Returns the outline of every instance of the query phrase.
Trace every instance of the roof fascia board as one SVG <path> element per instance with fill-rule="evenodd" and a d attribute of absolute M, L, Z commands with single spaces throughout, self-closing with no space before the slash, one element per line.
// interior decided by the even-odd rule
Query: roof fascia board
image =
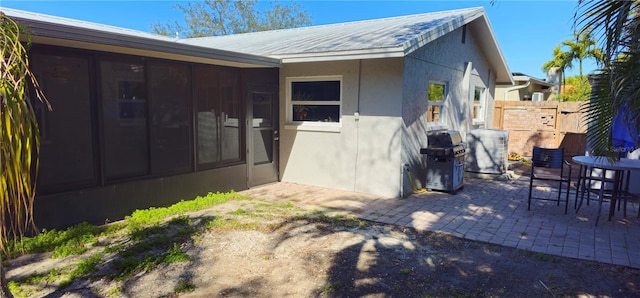
<path fill-rule="evenodd" d="M 534 78 L 531 78 L 531 77 L 528 79 L 535 83 L 539 85 L 541 85 L 551 87 L 554 85 L 548 82 L 544 81 Z"/>
<path fill-rule="evenodd" d="M 271 66 L 260 65 L 207 58 L 200 57 L 189 55 L 183 55 L 172 53 L 145 50 L 125 47 L 99 44 L 47 37 L 37 36 L 32 36 L 32 42 L 38 44 L 58 46 L 77 49 L 102 51 L 103 52 L 140 56 L 163 59 L 189 62 L 232 67 L 245 68 L 267 68 Z"/>
<path fill-rule="evenodd" d="M 188 56 L 193 56 L 201 58 L 233 62 L 254 67 L 281 67 L 281 61 L 274 58 L 202 47 L 180 43 L 173 41 L 131 36 L 97 30 L 93 30 L 71 26 L 20 18 L 13 18 L 18 22 L 26 26 L 33 35 L 57 39 L 119 47 Z"/>

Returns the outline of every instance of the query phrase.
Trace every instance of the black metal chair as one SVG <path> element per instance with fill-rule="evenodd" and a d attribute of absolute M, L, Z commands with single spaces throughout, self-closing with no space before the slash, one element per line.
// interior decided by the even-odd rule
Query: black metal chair
<path fill-rule="evenodd" d="M 558 207 L 560 204 L 562 191 L 566 182 L 566 190 L 565 208 L 564 213 L 567 214 L 571 183 L 572 167 L 570 163 L 564 159 L 564 148 L 545 148 L 534 146 L 533 151 L 530 178 L 528 201 L 528 210 L 530 210 L 532 199 L 543 200 L 556 200 Z M 534 180 L 549 181 L 558 182 L 557 199 L 554 199 L 546 197 L 532 197 L 534 185 Z M 564 170 L 568 167 L 568 173 Z"/>

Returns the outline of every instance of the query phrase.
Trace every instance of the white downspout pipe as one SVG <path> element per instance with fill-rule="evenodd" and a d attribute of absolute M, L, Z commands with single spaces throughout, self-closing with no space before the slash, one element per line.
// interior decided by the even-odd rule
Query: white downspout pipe
<path fill-rule="evenodd" d="M 512 87 L 507 88 L 504 93 L 504 100 L 507 101 L 508 95 L 509 92 L 512 91 L 525 88 L 529 86 L 530 85 L 530 81 L 528 80 L 525 84 L 521 85 L 517 85 Z"/>

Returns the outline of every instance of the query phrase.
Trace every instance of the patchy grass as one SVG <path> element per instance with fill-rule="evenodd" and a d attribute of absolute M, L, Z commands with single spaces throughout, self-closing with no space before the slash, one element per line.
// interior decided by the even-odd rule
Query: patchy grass
<path fill-rule="evenodd" d="M 69 228 L 63 231 L 51 230 L 44 230 L 36 236 L 30 237 L 26 237 L 21 240 L 12 242 L 7 251 L 5 257 L 10 258 L 26 253 L 54 252 L 52 257 L 56 258 L 83 253 L 88 250 L 87 245 L 97 243 L 98 236 L 108 233 L 113 233 L 119 230 L 121 226 L 107 227 L 100 227 L 89 224 L 85 222 Z"/>
<path fill-rule="evenodd" d="M 332 293 L 341 288 L 342 287 L 342 283 L 340 282 L 335 282 L 333 283 L 329 283 L 325 285 L 323 290 L 323 294 L 327 295 Z"/>
<path fill-rule="evenodd" d="M 113 263 L 117 276 L 127 276 L 131 273 L 149 269 L 159 264 L 188 260 L 188 256 L 181 250 L 178 244 L 198 233 L 201 227 L 183 214 L 192 211 L 199 211 L 234 199 L 247 200 L 251 198 L 232 192 L 227 193 L 210 193 L 206 196 L 201 196 L 189 201 L 182 201 L 165 208 L 150 208 L 146 210 L 137 210 L 120 222 L 99 226 L 83 223 L 70 227 L 65 230 L 45 230 L 32 237 L 25 237 L 19 241 L 14 241 L 7 251 L 4 260 L 24 254 L 50 252 L 52 258 L 60 258 L 75 255 L 82 255 L 93 248 L 101 245 L 100 239 L 122 237 L 130 239 L 124 243 L 106 244 L 104 251 L 87 257 L 71 268 L 54 269 L 43 275 L 33 275 L 18 281 L 11 281 L 12 292 L 18 297 L 31 295 L 29 288 L 35 285 L 50 285 L 56 283 L 62 288 L 71 284 L 74 280 L 91 275 L 99 264 L 103 263 L 105 254 L 117 254 Z M 157 253 L 157 249 L 165 249 L 163 253 Z"/>
<path fill-rule="evenodd" d="M 323 212 L 319 211 L 315 211 L 311 213 L 298 215 L 293 217 L 294 219 L 299 220 L 307 220 L 312 222 L 326 224 L 330 225 L 343 226 L 349 228 L 357 228 L 359 229 L 369 227 L 370 223 L 351 215 L 344 216 L 342 215 L 328 215 Z"/>
<path fill-rule="evenodd" d="M 181 215 L 188 212 L 198 211 L 209 208 L 215 205 L 221 204 L 234 199 L 250 199 L 249 197 L 240 195 L 232 191 L 228 193 L 210 193 L 206 196 L 202 197 L 201 196 L 189 201 L 181 201 L 168 207 L 156 208 L 151 208 L 143 210 L 135 210 L 130 216 L 126 216 L 125 219 L 127 226 L 130 230 L 136 230 L 150 225 L 154 225 L 158 224 L 162 221 L 171 216 L 177 215 Z"/>
<path fill-rule="evenodd" d="M 184 279 L 180 279 L 178 282 L 178 285 L 174 288 L 175 293 L 179 294 L 180 293 L 193 292 L 195 289 L 195 285 L 189 281 Z"/>
<path fill-rule="evenodd" d="M 349 228 L 366 228 L 369 223 L 350 216 L 331 216 L 319 211 L 305 211 L 289 202 L 285 203 L 274 203 L 256 202 L 235 210 L 211 216 L 186 216 L 187 212 L 198 211 L 233 200 L 248 200 L 252 198 L 231 193 L 211 193 L 203 197 L 198 197 L 190 201 L 182 201 L 168 207 L 137 210 L 120 222 L 99 226 L 82 223 L 62 231 L 44 230 L 36 236 L 24 238 L 20 243 L 16 242 L 8 255 L 15 256 L 26 253 L 52 252 L 52 258 L 80 256 L 81 261 L 74 265 L 52 270 L 45 274 L 33 275 L 10 283 L 12 291 L 17 297 L 28 297 L 49 286 L 56 285 L 60 288 L 67 287 L 77 280 L 106 277 L 115 281 L 115 287 L 102 295 L 115 296 L 122 293 L 122 285 L 118 284 L 139 273 L 152 270 L 159 265 L 190 261 L 189 257 L 183 249 L 184 245 L 198 240 L 205 231 L 221 232 L 235 230 L 247 230 L 268 231 L 279 226 L 277 222 L 304 220 L 326 228 L 341 226 Z M 190 281 L 182 279 L 175 288 L 175 293 L 191 292 L 196 288 Z M 106 271 L 98 275 L 95 274 L 100 266 L 107 267 Z M 327 287 L 325 291 L 330 292 L 341 284 L 334 284 Z M 268 222 L 273 219 L 282 219 L 276 222 Z"/>

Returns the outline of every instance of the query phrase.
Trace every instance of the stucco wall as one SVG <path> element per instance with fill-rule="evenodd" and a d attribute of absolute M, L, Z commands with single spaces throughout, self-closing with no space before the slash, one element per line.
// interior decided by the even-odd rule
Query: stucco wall
<path fill-rule="evenodd" d="M 286 115 L 286 77 L 343 75 L 341 128 L 338 132 L 316 131 L 304 130 L 286 127 L 286 118 L 281 116 L 280 125 L 281 134 L 280 143 L 280 166 L 281 180 L 320 186 L 395 197 L 399 194 L 401 171 L 400 144 L 402 80 L 402 59 L 374 59 L 370 60 L 284 64 L 280 73 L 280 114 Z M 359 111 L 359 117 L 354 116 Z"/>
<path fill-rule="evenodd" d="M 536 83 L 532 83 L 527 87 L 520 89 L 509 91 L 505 100 L 504 95 L 508 88 L 515 87 L 518 85 L 522 85 L 526 84 L 526 81 L 516 81 L 515 84 L 517 85 L 496 85 L 496 100 L 519 101 L 526 95 L 531 95 L 535 92 L 540 92 L 544 94 L 544 100 L 550 100 L 551 93 L 549 90 L 545 90 L 542 86 Z"/>
<path fill-rule="evenodd" d="M 403 118 L 403 145 L 402 160 L 410 167 L 416 185 L 423 185 L 425 177 L 424 173 L 425 157 L 419 153 L 419 148 L 427 146 L 426 132 L 430 129 L 434 129 L 442 127 L 427 122 L 425 112 L 427 108 L 427 87 L 430 80 L 446 82 L 448 89 L 442 123 L 446 128 L 460 131 L 464 140 L 467 131 L 478 127 L 491 128 L 493 115 L 493 106 L 495 90 L 495 75 L 491 70 L 483 52 L 478 45 L 471 31 L 467 31 L 465 42 L 462 43 L 462 29 L 458 29 L 430 43 L 424 47 L 408 55 L 405 59 L 402 114 Z M 474 87 L 486 87 L 486 113 L 484 125 L 473 125 L 471 112 Z M 410 192 L 410 184 L 405 176 L 405 193 Z"/>

